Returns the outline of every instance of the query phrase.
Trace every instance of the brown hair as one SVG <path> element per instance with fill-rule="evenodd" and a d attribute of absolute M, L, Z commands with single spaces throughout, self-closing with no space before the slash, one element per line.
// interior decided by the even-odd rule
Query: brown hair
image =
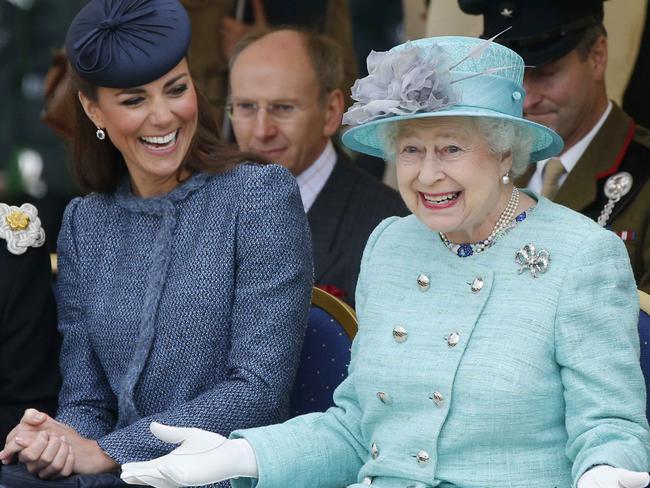
<path fill-rule="evenodd" d="M 324 101 L 333 90 L 340 89 L 343 79 L 343 61 L 341 48 L 337 42 L 328 36 L 311 30 L 289 27 L 279 27 L 271 29 L 256 30 L 239 41 L 235 46 L 228 65 L 231 70 L 239 55 L 248 47 L 255 42 L 272 33 L 285 30 L 299 34 L 311 63 L 321 92 L 321 96 Z"/>
<path fill-rule="evenodd" d="M 581 60 L 583 61 L 587 60 L 588 56 L 596 42 L 600 37 L 607 37 L 607 33 L 606 29 L 602 23 L 599 23 L 585 30 L 580 41 L 579 42 L 576 47 L 577 52 Z"/>
<path fill-rule="evenodd" d="M 119 151 L 108 138 L 101 141 L 96 138 L 96 128 L 86 114 L 80 102 L 76 100 L 75 106 L 76 126 L 73 148 L 73 172 L 83 190 L 106 193 L 115 191 L 119 183 L 128 173 L 123 157 Z M 197 89 L 198 118 L 196 131 L 177 173 L 178 182 L 184 169 L 192 173 L 202 171 L 213 173 L 222 172 L 243 161 L 253 161 L 260 162 L 260 158 L 251 154 L 241 152 L 234 146 L 221 140 L 220 133 L 213 111 L 206 98 Z M 77 91 L 83 93 L 89 100 L 97 102 L 97 87 L 85 82 L 69 68 L 72 76 L 71 95 L 76 98 Z"/>

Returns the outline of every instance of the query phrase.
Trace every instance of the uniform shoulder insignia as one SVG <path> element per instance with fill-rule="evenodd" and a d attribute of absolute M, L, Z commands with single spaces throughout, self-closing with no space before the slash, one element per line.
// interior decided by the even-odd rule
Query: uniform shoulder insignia
<path fill-rule="evenodd" d="M 25 253 L 29 247 L 41 247 L 45 242 L 45 233 L 41 226 L 41 224 L 36 207 L 30 204 L 24 204 L 18 207 L 0 203 L 0 239 L 4 239 L 7 243 L 7 250 L 13 254 L 18 255 Z"/>
<path fill-rule="evenodd" d="M 643 126 L 638 125 L 635 130 L 634 141 L 646 147 L 646 148 L 650 149 L 650 129 Z"/>

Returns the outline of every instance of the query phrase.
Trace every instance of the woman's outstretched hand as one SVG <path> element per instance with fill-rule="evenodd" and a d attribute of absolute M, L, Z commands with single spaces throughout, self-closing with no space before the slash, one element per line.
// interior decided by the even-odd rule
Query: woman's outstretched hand
<path fill-rule="evenodd" d="M 121 478 L 129 484 L 145 484 L 160 488 L 168 488 L 186 486 L 199 486 L 238 477 L 257 477 L 257 462 L 253 451 L 249 443 L 243 439 L 229 440 L 218 434 L 194 428 L 178 428 L 153 422 L 150 426 L 151 432 L 162 441 L 181 445 L 168 454 L 149 461 L 123 464 Z"/>
<path fill-rule="evenodd" d="M 578 481 L 577 488 L 645 488 L 650 482 L 650 475 L 646 472 L 636 472 L 604 465 L 596 466 L 590 469 L 583 474 Z"/>

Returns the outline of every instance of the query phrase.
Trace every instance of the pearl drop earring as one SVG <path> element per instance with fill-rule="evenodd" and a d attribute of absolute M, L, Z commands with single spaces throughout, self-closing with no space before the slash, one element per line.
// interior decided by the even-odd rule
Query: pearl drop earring
<path fill-rule="evenodd" d="M 502 176 L 501 180 L 504 185 L 508 185 L 509 184 L 511 180 L 510 179 L 509 172 L 506 173 L 506 174 Z"/>

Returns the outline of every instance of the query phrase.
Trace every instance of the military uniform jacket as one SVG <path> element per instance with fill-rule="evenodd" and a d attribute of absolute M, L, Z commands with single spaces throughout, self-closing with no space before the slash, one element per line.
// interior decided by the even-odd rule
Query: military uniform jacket
<path fill-rule="evenodd" d="M 605 122 L 560 188 L 554 201 L 586 215 L 596 220 L 608 202 L 604 192 L 605 183 L 609 177 L 623 171 L 628 172 L 633 178 L 632 188 L 615 206 L 606 226 L 618 234 L 624 241 L 631 261 L 638 288 L 650 293 L 650 133 L 646 128 L 640 127 L 615 104 Z M 519 186 L 526 186 L 534 171 L 534 165 L 531 170 L 516 182 Z"/>
<path fill-rule="evenodd" d="M 58 364 L 60 340 L 56 327 L 57 322 L 56 307 L 52 290 L 50 261 L 46 246 L 28 249 L 24 254 L 14 255 L 7 250 L 5 241 L 0 238 L 0 441 L 4 442 L 7 435 L 18 423 L 26 408 L 32 407 L 54 415 L 56 410 L 60 379 Z"/>
<path fill-rule="evenodd" d="M 629 262 L 621 240 L 581 215 L 542 198 L 529 217 L 484 252 L 462 259 L 451 253 L 437 235 L 413 216 L 387 219 L 372 233 L 364 254 L 357 294 L 359 330 L 354 342 L 348 377 L 334 393 L 336 406 L 326 412 L 299 416 L 281 425 L 236 432 L 233 437 L 246 437 L 256 453 L 259 469 L 257 488 L 371 486 L 386 488 L 424 487 L 495 488 L 570 488 L 589 467 L 602 464 L 647 472 L 650 439 L 645 414 L 645 386 L 640 368 L 637 326 L 639 303 Z M 530 243 L 551 253 L 548 270 L 534 279 L 528 267 L 521 269 L 514 259 L 518 250 Z M 430 287 L 420 286 L 417 278 L 423 274 L 430 279 Z M 250 478 L 233 481 L 234 488 L 250 485 Z"/>

